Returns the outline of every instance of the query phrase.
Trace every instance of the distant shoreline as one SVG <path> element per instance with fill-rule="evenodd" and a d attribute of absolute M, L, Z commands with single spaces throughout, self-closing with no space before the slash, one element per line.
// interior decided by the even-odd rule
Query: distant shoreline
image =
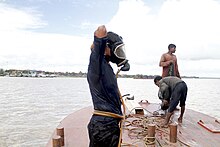
<path fill-rule="evenodd" d="M 22 70 L 12 69 L 6 70 L 0 69 L 0 76 L 5 77 L 3 76 L 10 77 L 29 77 L 44 78 L 49 77 L 47 78 L 64 77 L 87 77 L 87 73 L 79 72 L 78 73 L 74 72 L 53 72 L 38 70 Z M 123 74 L 119 74 L 118 78 L 125 78 L 142 79 L 153 79 L 153 78 L 158 75 L 147 75 L 139 74 L 131 75 Z M 220 77 L 207 77 L 189 76 L 182 76 L 181 78 L 199 79 L 220 79 Z"/>

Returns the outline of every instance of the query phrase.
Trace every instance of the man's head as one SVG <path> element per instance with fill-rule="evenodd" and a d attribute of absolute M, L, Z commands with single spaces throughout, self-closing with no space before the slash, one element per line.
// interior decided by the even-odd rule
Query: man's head
<path fill-rule="evenodd" d="M 128 71 L 130 68 L 130 66 L 127 59 L 126 58 L 125 50 L 123 41 L 122 37 L 117 34 L 112 32 L 108 32 L 107 35 L 107 46 L 110 50 L 109 49 L 110 53 L 105 52 L 105 58 L 113 63 L 117 64 L 118 67 L 122 66 L 121 70 L 124 71 Z"/>
<path fill-rule="evenodd" d="M 175 53 L 176 49 L 176 45 L 174 44 L 169 44 L 168 47 L 169 52 Z"/>
<path fill-rule="evenodd" d="M 163 78 L 161 76 L 156 76 L 154 79 L 155 86 L 156 84 L 159 88 L 159 81 Z"/>

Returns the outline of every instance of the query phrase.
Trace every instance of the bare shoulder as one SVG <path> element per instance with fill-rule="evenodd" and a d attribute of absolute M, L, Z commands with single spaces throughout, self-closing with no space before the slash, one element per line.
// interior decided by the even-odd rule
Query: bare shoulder
<path fill-rule="evenodd" d="M 95 36 L 99 38 L 102 38 L 107 36 L 107 30 L 105 26 L 106 25 L 101 25 L 101 27 L 100 25 L 94 33 Z"/>
<path fill-rule="evenodd" d="M 168 53 L 164 53 L 163 55 L 162 53 L 162 57 L 166 59 L 171 57 L 172 56 Z"/>
<path fill-rule="evenodd" d="M 161 57 L 160 62 L 164 62 L 166 59 L 166 53 L 162 54 Z"/>

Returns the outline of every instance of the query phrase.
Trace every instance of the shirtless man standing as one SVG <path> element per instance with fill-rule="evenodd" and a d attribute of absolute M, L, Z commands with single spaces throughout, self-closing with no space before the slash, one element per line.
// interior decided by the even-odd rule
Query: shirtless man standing
<path fill-rule="evenodd" d="M 159 66 L 163 68 L 162 71 L 162 77 L 173 76 L 175 76 L 181 78 L 179 72 L 178 68 L 177 59 L 175 55 L 172 53 L 175 53 L 176 49 L 176 45 L 172 44 L 169 44 L 168 48 L 168 52 L 163 54 L 161 57 L 159 64 Z"/>

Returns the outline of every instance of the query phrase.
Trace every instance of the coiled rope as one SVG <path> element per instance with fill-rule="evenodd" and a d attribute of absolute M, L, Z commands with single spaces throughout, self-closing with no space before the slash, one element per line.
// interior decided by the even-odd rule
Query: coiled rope
<path fill-rule="evenodd" d="M 153 137 L 149 137 L 147 132 L 148 130 L 147 124 L 157 124 L 161 123 L 162 120 L 163 122 L 163 118 L 159 117 L 155 117 L 153 116 L 147 117 L 134 115 L 131 115 L 127 116 L 125 121 L 124 122 L 124 129 L 127 130 L 128 130 L 128 136 L 132 139 L 130 140 L 135 140 L 136 138 L 136 141 L 131 144 L 126 143 L 122 143 L 125 145 L 126 144 L 128 146 L 136 146 L 133 144 L 140 142 L 142 142 L 146 147 L 153 144 L 157 143 L 157 145 L 162 147 L 161 143 L 159 140 L 159 138 Z M 168 129 L 163 129 L 156 125 L 156 131 L 166 135 L 167 137 L 169 134 L 169 133 Z M 182 141 L 178 138 L 177 139 L 177 140 L 181 146 L 185 146 L 189 147 L 191 146 Z M 165 137 L 163 140 L 168 146 L 170 143 Z"/>

